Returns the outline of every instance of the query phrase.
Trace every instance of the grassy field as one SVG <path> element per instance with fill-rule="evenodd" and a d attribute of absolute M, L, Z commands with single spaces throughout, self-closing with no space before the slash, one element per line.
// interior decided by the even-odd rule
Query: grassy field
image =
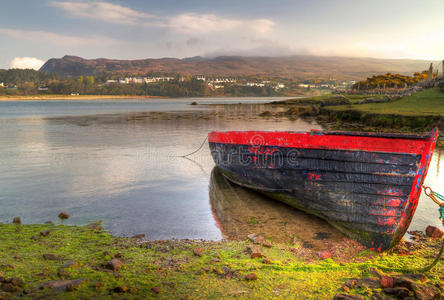
<path fill-rule="evenodd" d="M 397 250 L 381 254 L 368 250 L 363 250 L 352 257 L 347 257 L 347 248 L 338 250 L 343 256 L 324 259 L 302 256 L 307 249 L 297 245 L 274 244 L 262 247 L 249 241 L 239 242 L 210 242 L 183 240 L 151 241 L 129 238 L 118 238 L 106 233 L 96 224 L 82 227 L 46 224 L 42 225 L 22 225 L 0 224 L 0 298 L 17 297 L 32 299 L 89 299 L 95 297 L 99 299 L 225 299 L 229 298 L 244 299 L 331 299 L 337 293 L 359 294 L 369 299 L 382 289 L 358 285 L 349 289 L 340 287 L 349 279 L 375 277 L 370 268 L 377 266 L 391 267 L 420 267 L 431 261 L 436 251 L 437 241 L 429 241 L 433 248 L 421 247 L 408 253 Z M 439 284 L 444 270 L 442 261 L 425 277 L 429 285 Z M 259 246 L 261 255 L 255 258 L 245 249 Z M 120 263 L 112 266 L 108 263 L 114 258 Z M 416 283 L 422 287 L 424 283 Z"/>
<path fill-rule="evenodd" d="M 279 101 L 279 104 L 289 104 L 298 105 L 309 104 L 313 105 L 320 104 L 329 103 L 333 104 L 335 101 L 337 102 L 343 99 L 348 101 L 352 104 L 367 98 L 378 99 L 384 99 L 386 95 L 371 95 L 373 96 L 365 95 L 338 95 L 329 94 L 325 95 L 311 97 L 307 97 L 290 99 L 282 101 Z"/>
<path fill-rule="evenodd" d="M 342 106 L 328 107 L 332 110 L 354 110 L 368 113 L 381 114 L 408 115 L 406 116 L 424 116 L 435 115 L 444 116 L 444 94 L 437 87 L 432 89 L 429 89 L 407 96 L 401 98 L 395 101 L 384 103 L 372 103 L 347 106 Z"/>

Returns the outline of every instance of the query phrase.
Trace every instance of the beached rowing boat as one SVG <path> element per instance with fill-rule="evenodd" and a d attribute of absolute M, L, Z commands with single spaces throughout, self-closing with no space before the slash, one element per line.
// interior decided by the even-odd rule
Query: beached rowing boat
<path fill-rule="evenodd" d="M 251 131 L 210 132 L 208 139 L 213 159 L 224 175 L 231 181 L 242 186 L 256 190 L 292 206 L 323 218 L 346 234 L 372 249 L 383 251 L 392 247 L 400 240 L 408 228 L 417 206 L 422 187 L 438 136 L 438 130 L 434 129 L 426 135 L 319 131 L 303 132 L 275 132 Z"/>

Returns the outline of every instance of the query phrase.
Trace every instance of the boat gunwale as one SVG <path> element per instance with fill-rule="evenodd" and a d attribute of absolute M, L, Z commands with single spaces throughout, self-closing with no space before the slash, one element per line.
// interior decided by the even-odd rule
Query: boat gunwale
<path fill-rule="evenodd" d="M 208 134 L 208 141 L 211 143 L 228 144 L 245 145 L 258 148 L 264 146 L 307 149 L 332 150 L 342 150 L 354 152 L 361 151 L 380 153 L 395 153 L 420 155 L 424 153 L 425 145 L 433 136 L 433 131 L 427 134 L 422 135 L 400 134 L 360 133 L 353 134 L 348 132 L 314 131 L 301 132 L 291 131 L 260 131 L 248 130 L 246 131 L 213 131 Z"/>

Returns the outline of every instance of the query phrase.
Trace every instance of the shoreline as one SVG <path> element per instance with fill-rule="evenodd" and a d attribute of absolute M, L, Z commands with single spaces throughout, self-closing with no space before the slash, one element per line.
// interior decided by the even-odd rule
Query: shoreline
<path fill-rule="evenodd" d="M 145 240 L 142 234 L 129 238 L 113 236 L 105 232 L 99 222 L 83 226 L 56 225 L 52 223 L 23 225 L 17 224 L 0 224 L 0 299 L 25 298 L 48 298 L 55 299 L 100 297 L 100 299 L 113 299 L 117 297 L 134 298 L 188 299 L 215 298 L 268 299 L 275 297 L 309 299 L 331 299 L 342 294 L 353 295 L 357 298 L 338 298 L 341 299 L 386 299 L 394 289 L 401 289 L 417 299 L 424 295 L 434 295 L 430 299 L 438 299 L 444 292 L 444 265 L 442 261 L 426 274 L 405 274 L 389 270 L 400 268 L 420 268 L 431 263 L 438 252 L 440 240 L 425 237 L 424 233 L 415 233 L 416 242 L 403 242 L 385 253 L 379 253 L 357 246 L 356 242 L 346 239 L 331 244 L 331 250 L 318 252 L 302 245 L 297 241 L 287 244 L 266 241 L 255 235 L 244 241 L 161 240 Z"/>
<path fill-rule="evenodd" d="M 261 96 L 218 96 L 184 97 L 155 96 L 137 95 L 34 95 L 14 96 L 10 96 L 0 95 L 0 101 L 21 101 L 44 100 L 94 100 L 117 99 L 177 99 L 175 98 L 184 99 L 197 99 L 197 101 L 200 99 L 229 99 L 252 98 L 270 98 L 270 101 L 285 101 L 292 98 L 305 97 L 303 96 L 271 96 L 267 97 Z M 271 100 L 274 98 L 285 98 L 281 100 Z"/>
<path fill-rule="evenodd" d="M 0 96 L 0 101 L 21 101 L 44 100 L 96 100 L 119 99 L 134 99 L 138 98 L 145 99 L 168 99 L 171 97 L 159 96 L 139 96 L 117 95 L 29 95 L 27 96 Z"/>

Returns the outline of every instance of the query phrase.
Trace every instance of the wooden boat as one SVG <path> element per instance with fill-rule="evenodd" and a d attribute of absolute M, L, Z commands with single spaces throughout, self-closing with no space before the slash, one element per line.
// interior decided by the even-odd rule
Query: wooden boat
<path fill-rule="evenodd" d="M 417 206 L 422 187 L 438 136 L 438 130 L 434 129 L 426 135 L 321 131 L 297 132 L 235 131 L 209 133 L 208 139 L 213 159 L 225 177 L 234 183 L 260 192 L 294 207 L 323 218 L 349 236 L 374 250 L 383 251 L 396 245 L 408 228 Z"/>

